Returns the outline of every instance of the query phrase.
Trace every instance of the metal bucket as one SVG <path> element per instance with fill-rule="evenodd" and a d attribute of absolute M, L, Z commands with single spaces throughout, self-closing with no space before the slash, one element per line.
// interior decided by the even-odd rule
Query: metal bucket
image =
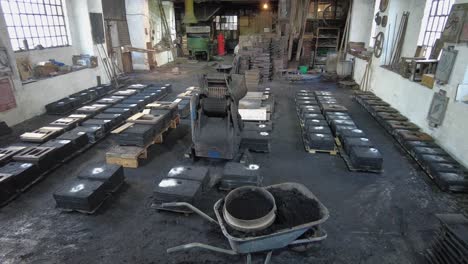
<path fill-rule="evenodd" d="M 338 61 L 337 68 L 336 72 L 337 72 L 338 77 L 343 78 L 350 76 L 352 73 L 353 66 L 353 62 L 348 60 L 344 60 L 342 61 Z"/>
<path fill-rule="evenodd" d="M 224 200 L 223 211 L 223 216 L 226 223 L 231 227 L 236 230 L 244 232 L 248 232 L 257 231 L 265 229 L 271 225 L 275 221 L 276 215 L 276 207 L 275 200 L 272 194 L 263 188 L 259 187 L 249 186 L 243 186 L 245 187 L 240 187 L 233 190 L 226 196 Z M 272 206 L 271 210 L 263 216 L 255 219 L 250 220 L 240 219 L 234 216 L 230 213 L 228 208 L 230 203 L 241 196 L 250 192 L 254 192 L 259 194 L 265 198 Z M 250 207 L 255 206 L 254 204 L 251 204 Z"/>

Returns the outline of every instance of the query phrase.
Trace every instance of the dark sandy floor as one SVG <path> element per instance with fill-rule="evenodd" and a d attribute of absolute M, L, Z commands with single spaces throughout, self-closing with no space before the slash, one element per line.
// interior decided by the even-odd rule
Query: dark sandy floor
<path fill-rule="evenodd" d="M 330 210 L 330 218 L 324 225 L 329 237 L 306 253 L 296 253 L 289 250 L 274 251 L 272 263 L 417 263 L 422 261 L 422 252 L 429 244 L 438 225 L 434 213 L 459 212 L 458 196 L 442 193 L 435 186 L 402 151 L 393 140 L 358 104 L 351 100 L 349 91 L 343 90 L 330 83 L 293 84 L 277 81 L 269 84 L 277 100 L 271 154 L 253 154 L 256 163 L 260 164 L 265 185 L 286 182 L 297 182 L 305 184 Z M 166 248 L 190 242 L 200 242 L 225 248 L 230 248 L 219 229 L 196 215 L 186 216 L 167 213 L 159 213 L 151 207 L 153 183 L 164 176 L 172 166 L 191 163 L 182 156 L 190 143 L 190 133 L 188 124 L 184 123 L 168 134 L 164 143 L 153 147 L 149 158 L 139 169 L 126 169 L 126 184 L 120 192 L 106 202 L 96 215 L 85 215 L 77 213 L 64 213 L 56 210 L 52 194 L 62 183 L 75 176 L 79 170 L 92 162 L 103 161 L 106 149 L 112 144 L 112 139 L 107 139 L 53 173 L 8 205 L 0 209 L 0 263 L 244 263 L 245 257 L 223 255 L 202 250 L 195 250 L 167 255 Z M 331 90 L 349 110 L 354 120 L 368 135 L 384 156 L 384 174 L 350 173 L 341 157 L 324 154 L 308 154 L 304 151 L 293 101 L 295 91 L 304 88 Z M 171 75 L 170 68 L 162 69 L 157 73 L 143 73 L 132 77 L 147 81 L 165 79 L 173 83 L 175 91 L 172 96 L 188 87 L 197 84 L 194 75 L 206 69 L 206 63 L 180 66 L 182 71 L 189 75 Z M 16 133 L 48 122 L 54 118 L 42 115 L 15 128 Z M 211 192 L 202 202 L 200 207 L 212 216 L 212 202 L 224 193 Z M 201 161 L 197 164 L 210 166 L 214 179 L 219 173 L 223 162 Z M 0 144 L 10 143 L 15 136 L 0 139 Z M 255 263 L 259 263 L 264 254 L 254 256 Z"/>

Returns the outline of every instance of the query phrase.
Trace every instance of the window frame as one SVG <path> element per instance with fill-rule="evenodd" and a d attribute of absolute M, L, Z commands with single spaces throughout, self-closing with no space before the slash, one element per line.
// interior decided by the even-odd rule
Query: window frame
<path fill-rule="evenodd" d="M 220 15 L 215 17 L 215 27 L 217 31 L 237 31 L 239 26 L 239 19 L 237 15 Z M 225 21 L 222 20 L 225 19 Z"/>
<path fill-rule="evenodd" d="M 430 55 L 437 39 L 441 37 L 443 32 L 449 15 L 452 7 L 456 0 L 429 0 L 426 4 L 423 22 L 422 21 L 420 33 L 418 41 L 418 46 L 425 47 L 425 53 L 424 55 L 427 59 Z M 442 8 L 439 10 L 440 3 Z"/>
<path fill-rule="evenodd" d="M 0 4 L 2 7 L 2 13 L 6 23 L 6 27 L 11 45 L 14 52 L 25 52 L 33 50 L 42 50 L 35 48 L 40 44 L 45 49 L 67 47 L 71 46 L 71 39 L 68 24 L 68 20 L 65 0 L 0 0 Z M 27 39 L 28 49 L 23 41 Z"/>

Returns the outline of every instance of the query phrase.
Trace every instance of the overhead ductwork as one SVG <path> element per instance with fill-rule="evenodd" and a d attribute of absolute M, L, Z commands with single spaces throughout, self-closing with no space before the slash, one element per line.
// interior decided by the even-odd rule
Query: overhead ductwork
<path fill-rule="evenodd" d="M 185 12 L 184 21 L 183 19 L 184 24 L 194 24 L 198 23 L 198 21 L 194 13 L 194 1 L 192 0 L 185 0 Z"/>

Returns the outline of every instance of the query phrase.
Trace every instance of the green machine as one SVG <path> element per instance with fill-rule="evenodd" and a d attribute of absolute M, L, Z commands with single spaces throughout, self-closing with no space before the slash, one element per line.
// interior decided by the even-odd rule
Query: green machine
<path fill-rule="evenodd" d="M 212 43 L 210 39 L 210 33 L 211 31 L 209 26 L 186 26 L 187 42 L 187 46 L 189 53 L 190 57 L 196 57 L 202 55 L 206 55 L 207 61 L 209 61 L 211 56 Z"/>

